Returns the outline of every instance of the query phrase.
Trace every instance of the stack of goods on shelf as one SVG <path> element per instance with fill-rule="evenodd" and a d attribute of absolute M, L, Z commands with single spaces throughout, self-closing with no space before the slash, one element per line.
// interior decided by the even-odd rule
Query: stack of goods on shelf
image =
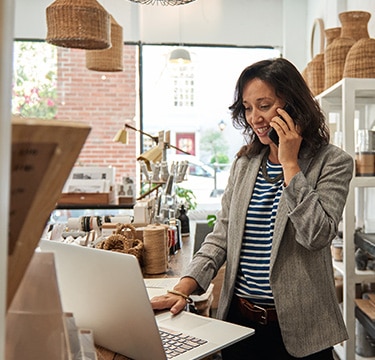
<path fill-rule="evenodd" d="M 64 186 L 62 195 L 58 201 L 58 204 L 73 204 L 78 205 L 82 204 L 86 205 L 99 204 L 118 204 L 117 191 L 115 183 L 116 171 L 115 167 L 107 166 L 100 167 L 94 166 L 75 166 L 72 170 Z"/>

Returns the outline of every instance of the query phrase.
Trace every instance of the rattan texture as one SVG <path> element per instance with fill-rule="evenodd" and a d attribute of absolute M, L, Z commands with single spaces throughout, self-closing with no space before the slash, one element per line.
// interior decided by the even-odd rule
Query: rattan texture
<path fill-rule="evenodd" d="M 314 96 L 318 95 L 320 93 L 324 90 L 325 81 L 324 70 L 325 72 L 324 65 L 324 25 L 322 19 L 316 19 L 314 23 L 311 40 L 311 53 L 312 59 L 307 65 L 305 75 L 305 80 Z M 313 49 L 314 38 L 317 26 L 319 26 L 320 32 L 320 49 L 319 53 L 314 56 Z"/>
<path fill-rule="evenodd" d="M 355 40 L 351 38 L 343 38 L 339 37 L 332 42 L 326 49 L 325 54 L 325 90 L 342 79 L 346 58 L 347 55 L 350 49 L 354 44 Z"/>
<path fill-rule="evenodd" d="M 325 47 L 329 46 L 336 38 L 340 37 L 341 33 L 341 27 L 335 27 L 333 28 L 328 28 L 324 30 L 325 35 L 326 43 Z"/>
<path fill-rule="evenodd" d="M 111 45 L 110 22 L 110 16 L 104 8 L 95 0 L 57 0 L 46 8 L 47 28 L 47 33 L 46 42 L 60 47 L 86 49 L 96 50 L 103 49 L 108 49 Z"/>
<path fill-rule="evenodd" d="M 339 14 L 339 18 L 342 25 L 341 37 L 348 37 L 353 39 L 357 41 L 358 40 L 364 38 L 369 38 L 368 27 L 368 23 L 371 16 L 370 12 L 362 11 L 346 11 L 348 12 L 343 12 Z"/>
<path fill-rule="evenodd" d="M 86 50 L 86 67 L 90 70 L 106 72 L 117 72 L 123 70 L 123 28 L 117 23 L 115 19 L 111 15 L 111 42 L 112 46 L 108 49 L 102 50 Z"/>
<path fill-rule="evenodd" d="M 319 94 L 324 90 L 325 82 L 325 78 L 324 74 L 325 72 L 324 57 L 324 53 L 316 54 L 313 59 L 308 63 L 307 68 L 307 82 L 313 95 L 315 96 Z"/>
<path fill-rule="evenodd" d="M 343 77 L 354 78 L 375 78 L 375 39 L 371 38 L 365 38 L 357 41 L 352 47 L 348 53 L 346 58 L 344 70 Z"/>
<path fill-rule="evenodd" d="M 363 11 L 348 11 L 339 14 L 339 18 L 342 25 L 340 37 L 336 38 L 326 49 L 325 56 L 325 87 L 326 89 L 342 79 L 344 76 L 344 71 L 346 64 L 346 58 L 353 45 L 360 39 L 369 37 L 367 26 L 371 15 L 370 13 Z"/>
<path fill-rule="evenodd" d="M 130 224 L 120 224 L 120 223 L 116 225 L 116 230 L 114 234 L 109 236 L 108 238 L 96 244 L 95 248 L 106 250 L 124 253 L 134 255 L 138 260 L 141 266 L 143 265 L 143 257 L 144 245 L 141 240 L 136 238 L 137 235 L 135 227 Z"/>

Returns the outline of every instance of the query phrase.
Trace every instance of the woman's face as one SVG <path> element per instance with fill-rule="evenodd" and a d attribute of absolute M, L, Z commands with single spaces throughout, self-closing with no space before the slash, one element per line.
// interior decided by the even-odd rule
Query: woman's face
<path fill-rule="evenodd" d="M 267 83 L 257 78 L 256 78 L 249 81 L 244 87 L 242 96 L 243 98 L 243 105 L 245 109 L 245 117 L 246 121 L 250 126 L 263 144 L 268 145 L 272 143 L 272 140 L 267 135 L 270 129 L 270 122 L 273 117 L 278 116 L 276 109 L 285 106 L 281 99 L 277 97 L 274 88 Z"/>

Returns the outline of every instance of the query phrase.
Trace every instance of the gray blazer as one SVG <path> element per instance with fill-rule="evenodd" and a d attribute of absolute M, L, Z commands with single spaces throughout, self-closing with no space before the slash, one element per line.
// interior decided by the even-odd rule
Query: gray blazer
<path fill-rule="evenodd" d="M 332 239 L 336 236 L 338 225 L 341 219 L 353 172 L 353 158 L 335 145 L 327 145 L 313 158 L 300 157 L 299 163 L 301 170 L 283 190 L 276 218 L 270 265 L 270 281 L 285 346 L 290 354 L 296 357 L 303 357 L 334 345 L 348 338 L 336 295 L 330 247 Z M 205 291 L 222 265 L 226 262 L 226 267 L 217 315 L 221 320 L 226 318 L 233 294 L 238 266 L 246 213 L 263 154 L 250 158 L 244 156 L 236 159 L 232 167 L 227 187 L 222 198 L 222 206 L 212 233 L 207 236 L 201 248 L 194 257 L 184 276 L 194 277 L 200 286 L 198 293 Z"/>

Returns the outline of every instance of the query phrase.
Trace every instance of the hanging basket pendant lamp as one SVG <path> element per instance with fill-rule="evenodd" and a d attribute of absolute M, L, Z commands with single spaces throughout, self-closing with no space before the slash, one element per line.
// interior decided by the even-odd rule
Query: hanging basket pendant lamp
<path fill-rule="evenodd" d="M 111 41 L 112 45 L 109 49 L 101 50 L 86 50 L 86 65 L 87 69 L 96 71 L 109 72 L 117 72 L 123 70 L 123 29 L 115 20 L 111 15 Z"/>
<path fill-rule="evenodd" d="M 95 0 L 56 0 L 46 8 L 47 26 L 47 34 L 46 41 L 51 44 L 62 47 L 70 48 L 89 49 L 106 49 L 111 46 L 110 23 L 110 16 L 104 8 Z"/>

